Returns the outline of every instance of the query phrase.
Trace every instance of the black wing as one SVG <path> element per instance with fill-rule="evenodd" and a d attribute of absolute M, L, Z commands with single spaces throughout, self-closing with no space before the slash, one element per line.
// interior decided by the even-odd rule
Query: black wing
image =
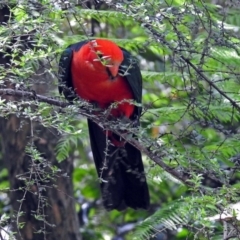
<path fill-rule="evenodd" d="M 142 77 L 140 69 L 137 63 L 137 61 L 126 49 L 122 48 L 120 49 L 122 50 L 124 57 L 124 59 L 120 67 L 120 73 L 123 74 L 129 85 L 133 93 L 134 97 L 134 99 L 136 102 L 141 104 L 142 100 Z M 142 114 L 141 113 L 142 108 L 137 106 L 136 105 L 135 115 L 138 115 L 134 117 L 138 117 Z"/>
<path fill-rule="evenodd" d="M 58 87 L 60 94 L 64 94 L 65 98 L 71 101 L 77 97 L 74 92 L 73 84 L 72 83 L 71 66 L 73 54 L 73 51 L 79 51 L 82 46 L 88 42 L 86 39 L 85 41 L 83 41 L 70 45 L 65 49 L 60 58 L 59 65 L 59 73 L 58 71 L 59 77 L 59 87 Z"/>
<path fill-rule="evenodd" d="M 150 200 L 147 182 L 144 172 L 144 168 L 140 151 L 128 143 L 126 143 L 125 147 L 118 147 L 111 145 L 106 145 L 106 135 L 100 127 L 94 122 L 88 119 L 88 123 L 91 146 L 95 164 L 99 177 L 104 180 L 100 184 L 102 194 L 103 204 L 107 210 L 111 210 L 115 209 L 119 210 L 123 210 L 127 207 L 130 207 L 134 209 L 148 209 Z"/>

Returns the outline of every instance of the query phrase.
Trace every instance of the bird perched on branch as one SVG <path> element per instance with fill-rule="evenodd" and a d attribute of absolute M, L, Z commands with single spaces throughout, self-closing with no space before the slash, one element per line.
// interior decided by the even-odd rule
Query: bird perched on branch
<path fill-rule="evenodd" d="M 71 45 L 62 53 L 59 64 L 59 90 L 67 99 L 71 101 L 75 98 L 79 97 L 95 105 L 104 110 L 116 103 L 116 107 L 110 108 L 110 114 L 113 118 L 120 119 L 127 119 L 135 124 L 132 125 L 137 128 L 139 125 L 139 119 L 141 112 L 141 107 L 133 104 L 133 100 L 137 103 L 141 103 L 142 95 L 142 78 L 140 70 L 136 62 L 128 51 L 118 46 L 112 41 L 105 39 L 96 39 L 83 41 Z M 122 210 L 128 207 L 136 209 L 147 209 L 149 205 L 149 194 L 141 155 L 140 151 L 127 142 L 123 140 L 117 135 L 109 131 L 105 131 L 96 123 L 88 118 L 88 123 L 91 147 L 96 168 L 99 176 L 104 207 L 108 210 Z"/>

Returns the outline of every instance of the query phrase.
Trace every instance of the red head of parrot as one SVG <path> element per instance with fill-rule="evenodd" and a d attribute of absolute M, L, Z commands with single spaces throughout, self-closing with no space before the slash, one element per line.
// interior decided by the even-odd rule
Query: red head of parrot
<path fill-rule="evenodd" d="M 122 116 L 130 117 L 134 111 L 134 105 L 126 101 L 134 99 L 132 91 L 128 83 L 125 78 L 119 75 L 119 67 L 124 60 L 123 51 L 112 41 L 105 39 L 97 39 L 88 42 L 84 45 L 83 45 L 79 51 L 74 51 L 73 56 L 71 69 L 72 71 L 73 84 L 76 92 L 80 97 L 91 102 L 97 103 L 102 108 L 107 108 L 113 103 L 120 102 L 116 108 L 111 111 L 112 115 L 117 117 Z"/>

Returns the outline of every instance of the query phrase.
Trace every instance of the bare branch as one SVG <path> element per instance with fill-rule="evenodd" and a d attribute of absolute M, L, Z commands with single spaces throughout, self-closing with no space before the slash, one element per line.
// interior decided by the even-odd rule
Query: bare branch
<path fill-rule="evenodd" d="M 24 98 L 24 97 L 30 100 L 36 100 L 40 102 L 44 102 L 49 104 L 64 108 L 70 105 L 70 103 L 64 102 L 59 101 L 55 99 L 41 95 L 36 94 L 34 91 L 15 90 L 13 90 L 15 89 L 0 89 L 0 96 L 6 95 L 10 96 L 14 96 Z"/>

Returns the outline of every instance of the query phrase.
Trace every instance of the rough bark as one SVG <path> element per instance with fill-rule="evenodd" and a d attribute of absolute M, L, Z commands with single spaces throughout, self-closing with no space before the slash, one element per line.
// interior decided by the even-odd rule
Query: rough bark
<path fill-rule="evenodd" d="M 24 240 L 41 240 L 45 239 L 52 240 L 64 240 L 68 239 L 75 240 L 80 240 L 78 221 L 73 197 L 73 189 L 71 180 L 72 164 L 70 160 L 58 164 L 55 158 L 55 148 L 58 137 L 55 130 L 45 128 L 37 124 L 33 125 L 34 139 L 34 144 L 44 158 L 44 162 L 36 162 L 29 156 L 25 153 L 25 147 L 31 140 L 31 125 L 29 121 L 24 119 L 18 119 L 15 115 L 11 115 L 8 119 L 1 119 L 0 124 L 0 130 L 3 153 L 3 159 L 9 173 L 10 189 L 10 200 L 14 216 L 13 221 L 14 229 L 18 231 L 17 239 L 21 239 L 20 234 Z M 51 170 L 49 166 L 55 165 L 64 170 L 55 174 L 58 176 L 41 181 L 48 171 L 51 176 Z M 43 219 L 37 220 L 35 215 L 44 215 Z M 18 225 L 24 222 L 24 226 L 21 230 Z M 31 180 L 34 183 L 27 185 Z M 22 212 L 22 216 L 19 216 L 20 212 Z M 68 177 L 64 176 L 66 172 Z M 42 172 L 44 169 L 44 175 Z"/>

